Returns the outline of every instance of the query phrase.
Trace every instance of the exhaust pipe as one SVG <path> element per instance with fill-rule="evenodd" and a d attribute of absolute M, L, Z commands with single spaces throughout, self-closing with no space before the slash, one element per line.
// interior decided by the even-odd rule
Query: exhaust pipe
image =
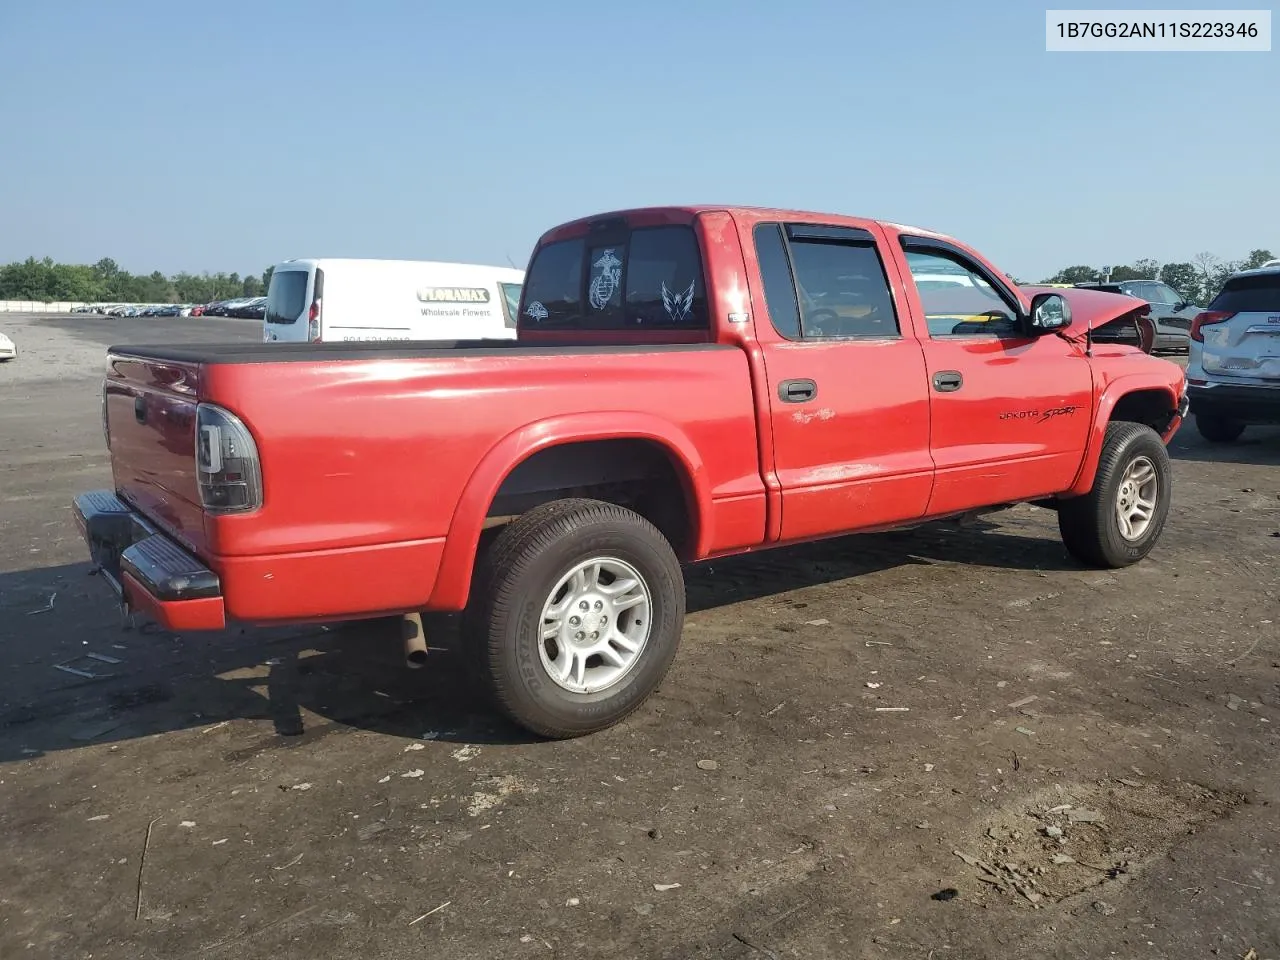
<path fill-rule="evenodd" d="M 418 669 L 425 665 L 428 653 L 421 616 L 417 613 L 405 614 L 401 622 L 406 665 L 411 669 Z"/>

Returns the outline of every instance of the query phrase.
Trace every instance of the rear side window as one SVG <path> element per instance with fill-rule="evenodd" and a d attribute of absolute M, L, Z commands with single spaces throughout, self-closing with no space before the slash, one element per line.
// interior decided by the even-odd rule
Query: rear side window
<path fill-rule="evenodd" d="M 799 313 L 793 278 L 782 236 L 781 226 L 775 224 L 761 224 L 753 231 L 759 264 L 764 284 L 766 306 L 773 326 L 781 336 L 793 340 L 801 338 Z"/>
<path fill-rule="evenodd" d="M 883 266 L 873 240 L 864 231 L 826 230 L 811 227 L 789 228 L 790 242 L 785 241 L 783 228 L 775 223 L 757 226 L 754 235 L 770 319 L 779 334 L 789 339 L 847 339 L 897 337 L 901 333 Z"/>
<path fill-rule="evenodd" d="M 1253 312 L 1280 312 L 1280 272 L 1246 277 L 1239 277 L 1228 280 L 1223 289 L 1207 308 L 1208 310 L 1238 313 Z"/>
<path fill-rule="evenodd" d="M 1179 298 L 1173 290 L 1162 283 L 1138 281 L 1128 284 L 1124 289 L 1129 295 L 1145 300 L 1153 304 L 1173 304 L 1178 302 Z"/>
<path fill-rule="evenodd" d="M 889 337 L 900 333 L 885 273 L 874 245 L 801 240 L 792 244 L 792 258 L 801 311 L 801 323 L 805 337 L 844 338 Z"/>
<path fill-rule="evenodd" d="M 689 226 L 665 226 L 630 230 L 619 236 L 611 235 L 606 243 L 593 238 L 556 242 L 538 249 L 525 277 L 521 322 L 533 328 L 592 330 L 627 329 L 705 329 L 710 325 L 701 256 L 696 236 Z"/>
<path fill-rule="evenodd" d="M 264 320 L 269 323 L 290 324 L 295 322 L 300 318 L 307 306 L 306 295 L 309 275 L 307 271 L 289 270 L 281 271 L 277 270 L 271 275 Z"/>

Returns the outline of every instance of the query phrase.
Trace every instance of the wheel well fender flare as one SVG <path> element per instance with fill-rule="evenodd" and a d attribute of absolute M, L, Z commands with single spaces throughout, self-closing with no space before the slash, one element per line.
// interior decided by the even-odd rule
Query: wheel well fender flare
<path fill-rule="evenodd" d="M 652 414 L 622 411 L 568 414 L 529 423 L 507 434 L 485 454 L 467 482 L 452 516 L 439 571 L 430 601 L 432 609 L 461 610 L 468 601 L 481 533 L 488 510 L 504 481 L 517 467 L 544 449 L 581 442 L 634 439 L 652 442 L 668 455 L 684 488 L 694 533 L 694 556 L 703 556 L 711 537 L 711 499 L 704 462 L 696 446 L 679 426 Z"/>
<path fill-rule="evenodd" d="M 1175 389 L 1169 384 L 1167 376 L 1156 373 L 1126 375 L 1116 379 L 1107 384 L 1098 400 L 1090 428 L 1080 469 L 1066 495 L 1077 496 L 1088 493 L 1094 483 L 1108 426 L 1118 405 L 1126 398 L 1140 392 L 1163 394 L 1171 411 L 1177 411 L 1178 399 Z"/>

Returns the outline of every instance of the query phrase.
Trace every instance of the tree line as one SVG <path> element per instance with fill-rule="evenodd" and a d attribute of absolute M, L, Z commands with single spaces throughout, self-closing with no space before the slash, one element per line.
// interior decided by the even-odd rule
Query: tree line
<path fill-rule="evenodd" d="M 89 265 L 55 263 L 51 258 L 29 259 L 0 266 L 0 300 L 29 300 L 45 302 L 205 303 L 237 297 L 264 296 L 270 279 L 271 267 L 260 275 L 231 273 L 202 274 L 180 273 L 168 277 L 156 270 L 150 274 L 133 274 L 121 269 L 110 257 Z M 1190 302 L 1205 305 L 1218 293 L 1227 277 L 1238 270 L 1255 268 L 1276 256 L 1266 249 L 1256 249 L 1242 260 L 1223 260 L 1208 251 L 1198 254 L 1189 262 L 1160 263 L 1151 259 L 1139 259 L 1130 264 L 1110 268 L 1109 281 L 1157 279 L 1174 288 Z M 1061 270 L 1042 283 L 1094 282 L 1108 279 L 1100 268 L 1078 264 Z"/>
<path fill-rule="evenodd" d="M 1140 259 L 1131 264 L 1111 267 L 1109 279 L 1099 268 L 1083 265 L 1065 268 L 1043 282 L 1050 283 L 1074 283 L 1103 281 L 1118 282 L 1126 280 L 1158 279 L 1180 293 L 1189 303 L 1207 305 L 1220 290 L 1228 277 L 1240 270 L 1256 268 L 1276 257 L 1270 250 L 1256 248 L 1243 260 L 1223 260 L 1208 252 L 1199 253 L 1189 262 L 1174 262 L 1161 264 L 1151 259 Z"/>
<path fill-rule="evenodd" d="M 270 279 L 271 267 L 260 274 L 216 273 L 194 274 L 183 272 L 167 276 L 158 271 L 147 274 L 133 274 L 120 268 L 113 259 L 105 258 L 92 265 L 55 263 L 49 256 L 39 260 L 31 256 L 24 261 L 0 266 L 0 300 L 28 300 L 44 302 L 131 303 L 180 303 L 199 304 L 240 297 L 264 296 Z"/>

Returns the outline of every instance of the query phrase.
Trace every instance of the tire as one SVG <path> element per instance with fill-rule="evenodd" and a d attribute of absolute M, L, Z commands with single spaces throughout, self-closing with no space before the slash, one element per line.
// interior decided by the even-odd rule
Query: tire
<path fill-rule="evenodd" d="M 1165 525 L 1171 501 L 1172 475 L 1169 455 L 1158 434 L 1146 425 L 1118 420 L 1108 425 L 1092 490 L 1083 496 L 1061 501 L 1058 513 L 1059 528 L 1064 545 L 1075 558 L 1090 566 L 1114 569 L 1130 565 L 1146 557 L 1154 547 Z M 1145 528 L 1136 523 L 1127 532 L 1121 527 L 1122 495 L 1132 504 L 1135 493 L 1153 502 Z M 1147 482 L 1133 484 L 1134 476 L 1145 476 L 1145 469 L 1132 476 L 1129 470 L 1149 466 L 1154 482 L 1154 492 Z M 1127 479 L 1130 485 L 1122 492 Z"/>
<path fill-rule="evenodd" d="M 1243 423 L 1219 415 L 1196 413 L 1195 418 L 1197 430 L 1204 439 L 1212 443 L 1228 443 L 1236 441 L 1242 434 L 1245 428 Z"/>
<path fill-rule="evenodd" d="M 651 523 L 630 510 L 595 500 L 572 499 L 552 502 L 530 510 L 503 530 L 481 557 L 467 615 L 468 638 L 482 679 L 496 707 L 514 722 L 541 737 L 563 739 L 599 732 L 625 719 L 651 695 L 667 674 L 679 646 L 685 613 L 685 586 L 680 563 L 668 541 Z M 600 561 L 585 568 L 582 578 L 565 586 L 565 578 L 589 561 Z M 609 596 L 625 582 L 638 584 L 617 597 Z M 603 648 L 611 660 L 584 652 Z M 557 630 L 555 637 L 542 640 L 543 630 Z M 562 600 L 556 591 L 563 586 L 569 591 Z M 621 603 L 636 603 L 623 610 L 612 606 Z M 561 614 L 548 618 L 548 608 Z M 606 624 L 599 618 L 613 614 Z"/>

